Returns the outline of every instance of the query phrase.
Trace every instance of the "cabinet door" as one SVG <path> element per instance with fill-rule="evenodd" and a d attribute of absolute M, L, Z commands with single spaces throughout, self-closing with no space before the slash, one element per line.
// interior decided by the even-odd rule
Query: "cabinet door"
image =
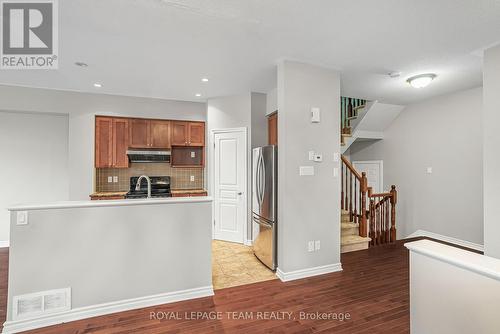
<path fill-rule="evenodd" d="M 155 148 L 171 148 L 170 139 L 170 121 L 152 120 L 150 123 L 150 147 Z"/>
<path fill-rule="evenodd" d="M 189 134 L 188 145 L 191 146 L 204 146 L 205 144 L 205 124 L 200 122 L 190 122 L 189 125 Z"/>
<path fill-rule="evenodd" d="M 118 168 L 129 168 L 129 162 L 128 157 L 126 153 L 129 143 L 129 123 L 128 119 L 114 118 L 113 121 L 113 167 Z"/>
<path fill-rule="evenodd" d="M 150 147 L 150 121 L 143 119 L 131 119 L 129 125 L 129 147 L 136 148 L 146 148 Z"/>
<path fill-rule="evenodd" d="M 171 138 L 171 145 L 174 146 L 187 146 L 188 144 L 188 135 L 189 131 L 188 122 L 185 122 L 173 121 L 171 125 L 171 129 L 172 133 Z"/>
<path fill-rule="evenodd" d="M 112 118 L 104 117 L 96 117 L 95 122 L 95 168 L 105 168 L 112 167 L 113 161 L 113 150 L 112 146 L 113 132 L 112 134 L 113 123 Z"/>
<path fill-rule="evenodd" d="M 276 111 L 275 113 L 274 113 L 268 117 L 268 144 L 271 145 L 278 145 L 278 115 Z"/>

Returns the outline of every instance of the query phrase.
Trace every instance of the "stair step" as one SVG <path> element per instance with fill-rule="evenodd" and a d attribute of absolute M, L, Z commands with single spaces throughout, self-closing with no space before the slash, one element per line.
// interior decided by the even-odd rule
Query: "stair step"
<path fill-rule="evenodd" d="M 352 137 L 352 134 L 343 133 L 342 135 L 341 133 L 341 136 L 346 137 Z"/>
<path fill-rule="evenodd" d="M 347 236 L 342 236 L 341 239 L 341 253 L 351 252 L 354 251 L 368 249 L 369 243 L 372 239 L 368 237 L 362 237 L 353 235 L 349 235 Z"/>
<path fill-rule="evenodd" d="M 342 222 L 341 225 L 341 235 L 342 237 L 349 236 L 359 236 L 359 225 L 355 223 L 351 222 Z"/>
<path fill-rule="evenodd" d="M 351 120 L 355 120 L 357 118 L 357 114 L 356 116 L 347 117 L 346 119 L 350 121 Z"/>

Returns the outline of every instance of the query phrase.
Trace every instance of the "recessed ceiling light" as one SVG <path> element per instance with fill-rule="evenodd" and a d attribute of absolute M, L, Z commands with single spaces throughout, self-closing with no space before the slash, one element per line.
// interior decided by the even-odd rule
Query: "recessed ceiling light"
<path fill-rule="evenodd" d="M 94 87 L 99 88 L 103 87 L 102 86 L 102 84 L 100 83 L 94 83 Z"/>
<path fill-rule="evenodd" d="M 74 63 L 76 66 L 83 67 L 88 67 L 88 64 L 83 62 L 76 62 Z"/>
<path fill-rule="evenodd" d="M 423 74 L 411 77 L 407 79 L 407 81 L 412 87 L 417 88 L 423 88 L 430 84 L 436 77 L 438 75 L 431 73 L 427 73 L 429 74 Z"/>
<path fill-rule="evenodd" d="M 203 96 L 199 93 L 195 94 L 196 97 L 200 97 Z"/>
<path fill-rule="evenodd" d="M 202 78 L 201 81 L 203 82 L 207 82 L 210 80 L 207 78 Z"/>

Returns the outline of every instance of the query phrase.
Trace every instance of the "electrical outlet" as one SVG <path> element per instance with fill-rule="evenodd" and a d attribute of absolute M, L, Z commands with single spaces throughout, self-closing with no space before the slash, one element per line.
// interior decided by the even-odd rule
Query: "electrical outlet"
<path fill-rule="evenodd" d="M 314 252 L 314 248 L 315 246 L 314 241 L 309 241 L 308 244 L 308 252 Z"/>
<path fill-rule="evenodd" d="M 196 153 L 193 151 L 191 151 L 191 158 L 195 158 L 196 157 Z"/>
<path fill-rule="evenodd" d="M 112 176 L 108 176 L 107 181 L 108 183 L 112 183 L 113 181 L 113 177 Z"/>
<path fill-rule="evenodd" d="M 320 240 L 316 240 L 315 243 L 315 249 L 316 251 L 320 250 Z"/>
<path fill-rule="evenodd" d="M 113 176 L 113 183 L 118 183 L 118 176 Z"/>
<path fill-rule="evenodd" d="M 192 175 L 190 177 L 190 182 L 194 182 L 195 181 L 195 177 L 196 176 Z"/>

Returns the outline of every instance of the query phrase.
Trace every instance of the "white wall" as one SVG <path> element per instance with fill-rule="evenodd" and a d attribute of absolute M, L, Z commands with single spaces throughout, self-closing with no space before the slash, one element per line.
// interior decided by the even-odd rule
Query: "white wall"
<path fill-rule="evenodd" d="M 0 155 L 2 163 L 0 165 L 0 175 L 2 175 L 0 197 L 0 247 L 8 246 L 10 216 L 6 208 L 18 203 L 41 202 L 46 202 L 67 200 L 69 192 L 68 175 L 68 116 L 55 114 L 10 112 L 0 111 Z"/>
<path fill-rule="evenodd" d="M 206 120 L 206 103 L 184 102 L 178 101 L 96 94 L 18 87 L 0 86 L 0 110 L 7 110 L 69 114 L 69 180 L 70 191 L 69 195 L 71 200 L 85 200 L 94 190 L 94 115 L 109 115 L 167 119 Z"/>
<path fill-rule="evenodd" d="M 251 126 L 252 130 L 251 137 L 251 144 L 252 148 L 264 146 L 268 144 L 268 120 L 266 116 L 266 94 L 260 93 L 251 93 Z"/>
<path fill-rule="evenodd" d="M 436 98 L 406 107 L 384 133 L 384 139 L 374 142 L 355 142 L 350 149 L 351 161 L 370 160 L 384 160 L 384 189 L 388 190 L 392 184 L 396 185 L 398 192 L 397 217 L 397 238 L 403 238 L 418 230 L 423 230 L 479 244 L 483 244 L 482 157 L 482 138 L 481 122 L 482 88 L 477 88 Z M 433 167 L 433 174 L 427 174 L 427 167 Z"/>
<path fill-rule="evenodd" d="M 268 115 L 278 110 L 277 92 L 277 88 L 274 88 L 267 93 L 266 110 L 266 114 Z"/>
<path fill-rule="evenodd" d="M 485 254 L 493 257 L 500 258 L 500 180 L 500 46 L 485 51 L 483 69 L 483 85 L 484 89 L 483 96 L 484 100 L 483 117 L 483 125 L 484 131 L 482 140 L 484 153 L 483 161 L 484 171 L 484 240 Z"/>
<path fill-rule="evenodd" d="M 340 179 L 334 177 L 334 168 L 339 167 L 339 163 L 334 161 L 334 152 L 340 152 L 340 75 L 335 71 L 310 65 L 283 60 L 278 66 L 278 139 L 279 145 L 278 162 L 278 265 L 280 273 L 292 277 L 298 271 L 321 267 L 320 271 L 338 270 L 340 261 Z M 310 107 L 317 107 L 321 109 L 321 123 L 310 123 Z M 299 176 L 299 166 L 315 166 L 315 176 Z M 308 160 L 308 150 L 323 154 L 323 163 L 315 163 Z M 321 249 L 315 252 L 308 252 L 307 247 L 310 240 L 320 240 Z"/>

